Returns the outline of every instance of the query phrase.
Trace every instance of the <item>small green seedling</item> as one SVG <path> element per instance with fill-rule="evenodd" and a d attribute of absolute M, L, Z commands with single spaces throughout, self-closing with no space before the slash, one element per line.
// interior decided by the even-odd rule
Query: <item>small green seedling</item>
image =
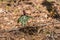
<path fill-rule="evenodd" d="M 27 22 L 29 18 L 32 18 L 29 16 L 24 15 L 22 16 L 18 19 L 18 23 L 21 22 L 24 27 Z"/>

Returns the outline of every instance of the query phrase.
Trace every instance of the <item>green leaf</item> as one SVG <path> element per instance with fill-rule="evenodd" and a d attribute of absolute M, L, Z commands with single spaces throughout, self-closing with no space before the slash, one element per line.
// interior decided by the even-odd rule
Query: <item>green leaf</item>
<path fill-rule="evenodd" d="M 23 15 L 25 16 L 22 16 L 18 19 L 18 23 L 21 22 L 23 26 L 25 25 L 30 17 L 31 16 L 29 16 Z"/>

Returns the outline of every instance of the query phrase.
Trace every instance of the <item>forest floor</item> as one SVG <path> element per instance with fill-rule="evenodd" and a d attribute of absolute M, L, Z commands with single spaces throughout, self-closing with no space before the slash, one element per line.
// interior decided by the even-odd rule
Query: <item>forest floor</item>
<path fill-rule="evenodd" d="M 60 40 L 60 0 L 54 0 L 50 2 L 51 1 L 41 0 L 0 0 L 0 40 Z M 21 22 L 18 23 L 18 22 L 19 17 L 26 15 L 24 16 L 28 16 L 32 17 L 28 19 L 27 23 L 23 26 Z"/>

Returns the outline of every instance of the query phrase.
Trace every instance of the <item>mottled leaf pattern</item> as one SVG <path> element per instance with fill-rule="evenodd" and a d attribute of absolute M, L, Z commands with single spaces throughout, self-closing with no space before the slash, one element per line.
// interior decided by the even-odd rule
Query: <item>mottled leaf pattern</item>
<path fill-rule="evenodd" d="M 23 15 L 25 16 L 21 16 L 18 20 L 18 22 L 21 22 L 23 26 L 25 25 L 30 17 L 31 16 L 29 16 Z"/>

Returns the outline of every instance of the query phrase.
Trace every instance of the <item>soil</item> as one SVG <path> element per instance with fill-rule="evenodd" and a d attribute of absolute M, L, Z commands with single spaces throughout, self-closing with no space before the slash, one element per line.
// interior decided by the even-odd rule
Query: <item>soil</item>
<path fill-rule="evenodd" d="M 51 2 L 49 2 L 45 0 L 0 0 L 0 40 L 60 40 L 60 0 L 54 0 Z M 33 18 L 30 18 L 27 22 L 25 26 L 24 27 L 20 21 L 19 23 L 17 22 L 19 18 L 20 17 L 24 15 L 30 16 Z"/>

